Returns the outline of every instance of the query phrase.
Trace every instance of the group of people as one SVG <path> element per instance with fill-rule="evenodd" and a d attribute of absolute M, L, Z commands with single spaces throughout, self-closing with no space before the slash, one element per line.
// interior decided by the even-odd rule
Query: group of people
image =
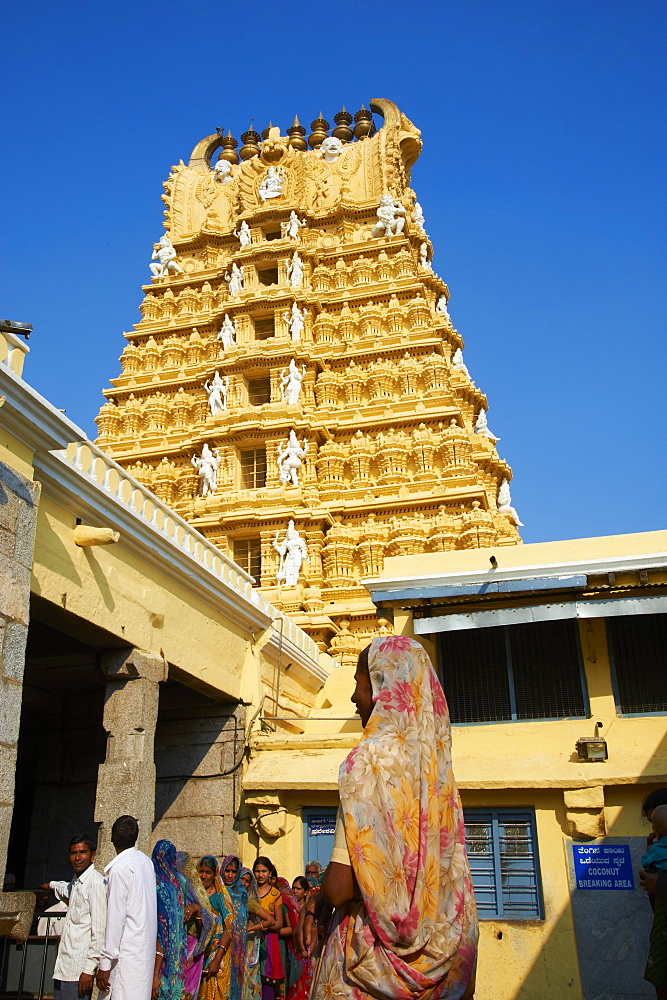
<path fill-rule="evenodd" d="M 136 848 L 138 825 L 133 816 L 120 816 L 111 828 L 116 856 L 101 875 L 94 866 L 96 844 L 86 836 L 74 836 L 70 842 L 69 855 L 75 878 L 43 884 L 68 905 L 54 970 L 54 1000 L 73 1000 L 90 996 L 95 982 L 102 993 L 110 992 L 113 1000 L 210 1000 L 308 1000 L 311 983 L 311 959 L 296 953 L 293 938 L 301 910 L 308 896 L 318 889 L 321 873 L 318 862 L 308 862 L 308 876 L 299 876 L 291 883 L 280 877 L 269 858 L 257 857 L 252 870 L 243 867 L 238 856 L 191 858 L 168 840 L 157 841 L 150 858 Z"/>

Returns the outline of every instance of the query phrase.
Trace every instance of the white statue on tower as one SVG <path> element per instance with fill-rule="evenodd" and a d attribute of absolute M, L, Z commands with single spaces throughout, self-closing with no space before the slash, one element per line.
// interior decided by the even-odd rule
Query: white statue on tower
<path fill-rule="evenodd" d="M 240 224 L 239 229 L 234 231 L 234 235 L 238 237 L 242 248 L 250 245 L 252 237 L 250 228 L 246 220 L 243 220 Z"/>
<path fill-rule="evenodd" d="M 436 313 L 443 316 L 446 322 L 450 325 L 452 323 L 450 315 L 448 311 L 448 297 L 443 292 L 438 299 L 435 308 Z"/>
<path fill-rule="evenodd" d="M 292 209 L 288 221 L 281 224 L 282 237 L 294 240 L 298 239 L 300 235 L 300 229 L 306 226 L 306 220 L 299 220 L 297 213 Z"/>
<path fill-rule="evenodd" d="M 300 310 L 295 300 L 290 313 L 285 313 L 284 318 L 289 326 L 291 338 L 294 341 L 300 340 L 304 329 L 305 317 L 305 311 Z"/>
<path fill-rule="evenodd" d="M 420 245 L 419 253 L 420 263 L 423 269 L 430 271 L 432 271 L 432 265 L 429 260 L 428 256 L 429 252 L 428 244 L 424 241 Z"/>
<path fill-rule="evenodd" d="M 282 179 L 279 170 L 274 165 L 270 165 L 266 176 L 260 185 L 259 190 L 259 194 L 262 201 L 278 197 L 282 195 Z"/>
<path fill-rule="evenodd" d="M 493 434 L 489 428 L 485 409 L 481 407 L 475 425 L 475 433 L 487 438 L 493 442 L 501 440 Z"/>
<path fill-rule="evenodd" d="M 201 493 L 202 497 L 215 493 L 217 482 L 217 475 L 220 464 L 220 460 L 217 449 L 212 450 L 207 443 L 203 443 L 201 456 L 194 455 L 191 460 L 191 464 L 197 471 L 198 475 L 201 480 Z"/>
<path fill-rule="evenodd" d="M 175 250 L 168 235 L 164 234 L 156 244 L 155 243 L 151 261 L 158 261 L 149 265 L 153 278 L 163 278 L 168 276 L 169 270 L 179 274 L 183 274 L 183 269 L 177 264 L 175 259 L 177 255 Z"/>
<path fill-rule="evenodd" d="M 304 274 L 303 263 L 297 251 L 294 251 L 291 261 L 287 261 L 286 266 L 286 272 L 292 288 L 298 288 L 302 285 Z"/>
<path fill-rule="evenodd" d="M 330 163 L 335 162 L 343 151 L 343 142 L 338 138 L 334 136 L 328 136 L 323 140 L 319 151 L 322 158 L 325 162 Z"/>
<path fill-rule="evenodd" d="M 414 224 L 424 231 L 425 231 L 425 219 L 422 207 L 418 201 L 415 201 L 412 212 L 412 220 Z"/>
<path fill-rule="evenodd" d="M 229 376 L 221 377 L 218 371 L 216 371 L 212 380 L 204 382 L 204 387 L 207 394 L 210 413 L 213 417 L 227 409 L 227 398 L 230 382 Z"/>
<path fill-rule="evenodd" d="M 224 320 L 221 328 L 215 339 L 222 341 L 223 348 L 234 347 L 236 342 L 237 328 L 234 320 L 230 319 L 229 315 L 225 314 Z"/>
<path fill-rule="evenodd" d="M 236 263 L 232 263 L 230 273 L 224 275 L 224 280 L 228 283 L 229 293 L 231 297 L 239 294 L 244 290 L 244 282 L 243 273 L 241 269 Z"/>
<path fill-rule="evenodd" d="M 509 482 L 505 477 L 502 481 L 498 490 L 498 509 L 499 513 L 505 513 L 509 514 L 512 521 L 518 527 L 524 526 L 519 517 L 515 509 L 511 504 L 511 496 Z"/>
<path fill-rule="evenodd" d="M 470 378 L 468 370 L 463 358 L 462 350 L 459 346 L 455 351 L 452 357 L 452 367 L 460 371 L 469 378 Z"/>
<path fill-rule="evenodd" d="M 295 359 L 291 358 L 288 369 L 283 369 L 281 373 L 280 386 L 281 394 L 283 401 L 290 405 L 294 405 L 298 404 L 302 386 L 306 372 L 306 366 L 302 364 L 300 372 L 296 364 Z"/>
<path fill-rule="evenodd" d="M 231 179 L 231 164 L 225 159 L 220 158 L 212 168 L 216 180 L 224 184 L 228 183 Z"/>
<path fill-rule="evenodd" d="M 401 203 L 397 201 L 389 194 L 381 195 L 380 205 L 376 213 L 378 220 L 371 233 L 371 238 L 378 238 L 384 235 L 388 237 L 398 235 L 402 233 L 405 225 L 405 209 Z"/>
<path fill-rule="evenodd" d="M 280 557 L 279 569 L 276 576 L 277 582 L 289 587 L 297 585 L 301 567 L 304 561 L 308 563 L 309 559 L 306 543 L 295 528 L 293 520 L 289 520 L 285 536 L 282 542 L 278 542 L 280 532 L 276 532 L 273 542 L 273 547 Z"/>
<path fill-rule="evenodd" d="M 299 445 L 296 433 L 292 428 L 289 433 L 288 441 L 277 446 L 277 457 L 280 481 L 285 484 L 291 482 L 294 487 L 299 486 L 297 472 L 301 467 L 309 449 L 308 444 L 304 438 L 303 447 Z"/>

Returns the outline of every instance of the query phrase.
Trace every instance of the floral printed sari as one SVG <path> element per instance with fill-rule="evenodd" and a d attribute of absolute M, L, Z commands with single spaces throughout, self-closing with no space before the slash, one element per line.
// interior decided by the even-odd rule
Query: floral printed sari
<path fill-rule="evenodd" d="M 246 955 L 246 965 L 243 984 L 242 1000 L 261 1000 L 260 951 L 261 936 L 259 932 L 255 931 L 247 934 Z M 243 867 L 240 871 L 240 875 L 249 874 L 251 878 L 251 882 L 248 892 L 248 924 L 259 922 L 255 912 L 260 907 L 256 881 L 254 875 L 250 869 Z"/>
<path fill-rule="evenodd" d="M 382 1000 L 460 1000 L 473 996 L 477 934 L 476 909 L 465 849 L 463 814 L 452 771 L 449 715 L 442 689 L 423 646 L 405 637 L 390 636 L 373 640 L 368 659 L 374 706 L 362 739 L 340 768 L 339 781 L 341 806 L 350 861 L 362 898 L 337 910 L 322 956 L 312 1000 L 372 997 Z"/>
<path fill-rule="evenodd" d="M 184 922 L 184 904 L 185 880 L 176 869 L 176 847 L 169 840 L 160 840 L 155 845 L 152 856 L 156 879 L 157 907 L 157 937 L 163 956 L 159 980 L 159 1000 L 181 1000 L 184 984 L 184 969 L 186 958 L 186 930 Z"/>
<path fill-rule="evenodd" d="M 229 855 L 224 858 L 220 866 L 220 874 L 223 878 L 227 867 L 235 861 L 238 869 L 235 880 L 231 885 L 226 886 L 233 910 L 232 941 L 230 945 L 231 953 L 231 983 L 230 1000 L 241 1000 L 246 962 L 246 948 L 248 913 L 248 896 L 247 891 L 241 881 L 241 862 L 237 856 Z"/>

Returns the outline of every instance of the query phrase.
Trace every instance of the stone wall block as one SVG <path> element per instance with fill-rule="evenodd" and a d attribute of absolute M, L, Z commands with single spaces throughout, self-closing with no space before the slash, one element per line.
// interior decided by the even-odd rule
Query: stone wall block
<path fill-rule="evenodd" d="M 162 818 L 205 816 L 212 813 L 220 814 L 233 812 L 233 781 L 223 776 L 189 781 L 185 784 L 181 781 L 161 781 L 157 783 L 156 794 L 156 814 Z"/>
<path fill-rule="evenodd" d="M 179 848 L 198 858 L 208 854 L 219 857 L 227 853 L 233 853 L 236 849 L 236 835 L 234 834 L 233 845 L 228 852 L 224 834 L 225 822 L 222 815 L 209 815 L 193 817 L 166 817 L 159 820 L 153 833 L 153 843 L 162 838 L 170 839 Z"/>
<path fill-rule="evenodd" d="M 0 678 L 0 743 L 11 744 L 16 744 L 18 740 L 21 710 L 22 692 L 22 684 Z"/>
<path fill-rule="evenodd" d="M 18 622 L 8 621 L 3 629 L 4 637 L 2 644 L 2 670 L 5 676 L 22 683 L 25 664 L 25 653 L 28 631 L 26 626 Z"/>
<path fill-rule="evenodd" d="M 167 680 L 168 672 L 168 666 L 164 658 L 158 654 L 129 647 L 122 647 L 117 649 L 109 649 L 102 654 L 101 663 L 102 669 L 106 677 L 110 680 L 118 680 L 140 678 L 151 681 L 156 684 Z"/>
<path fill-rule="evenodd" d="M 154 734 L 158 702 L 158 685 L 150 681 L 139 678 L 135 680 L 108 685 L 103 716 L 103 726 L 109 735 L 107 747 L 106 760 L 153 760 Z"/>
<path fill-rule="evenodd" d="M 0 805 L 12 804 L 14 795 L 15 773 L 16 760 L 17 752 L 15 748 L 0 746 Z"/>
<path fill-rule="evenodd" d="M 157 779 L 174 778 L 181 776 L 202 777 L 219 775 L 224 769 L 224 744 L 216 742 L 207 749 L 204 743 L 197 743 L 190 746 L 179 744 L 168 746 L 156 744 L 155 756 L 156 764 Z"/>
<path fill-rule="evenodd" d="M 24 504 L 19 507 L 14 558 L 18 563 L 31 570 L 33 562 L 37 506 L 41 487 L 39 483 L 28 483 L 29 490 L 32 496 L 32 505 Z"/>
<path fill-rule="evenodd" d="M 29 604 L 31 573 L 31 568 L 16 563 L 13 558 L 0 554 L 0 580 L 2 580 L 2 589 L 0 595 L 0 611 L 5 617 L 13 619 L 27 626 L 29 618 Z"/>

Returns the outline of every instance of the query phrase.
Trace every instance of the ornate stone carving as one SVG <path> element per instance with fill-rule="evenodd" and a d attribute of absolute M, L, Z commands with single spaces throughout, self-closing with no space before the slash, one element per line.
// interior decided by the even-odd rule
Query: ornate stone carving
<path fill-rule="evenodd" d="M 464 362 L 461 348 L 457 348 L 452 357 L 452 367 L 457 370 L 458 370 L 468 378 L 470 378 L 468 370 Z"/>
<path fill-rule="evenodd" d="M 424 240 L 420 245 L 419 254 L 420 264 L 423 269 L 428 271 L 432 271 L 432 266 L 429 260 L 429 249 L 428 245 Z"/>
<path fill-rule="evenodd" d="M 360 652 L 360 639 L 350 632 L 348 619 L 342 619 L 340 623 L 340 629 L 338 633 L 332 637 L 329 649 L 329 654 L 342 666 L 355 666 Z M 328 138 L 325 142 L 330 141 Z"/>
<path fill-rule="evenodd" d="M 281 373 L 280 385 L 280 389 L 282 400 L 289 405 L 297 405 L 299 400 L 306 371 L 306 366 L 302 365 L 300 371 L 296 364 L 295 359 L 291 358 L 288 369 L 283 369 Z"/>
<path fill-rule="evenodd" d="M 201 482 L 201 494 L 203 498 L 216 491 L 218 469 L 220 465 L 220 459 L 218 453 L 218 449 L 211 449 L 207 443 L 203 443 L 201 456 L 194 455 L 191 460 L 191 464 L 196 470 Z"/>
<path fill-rule="evenodd" d="M 225 411 L 227 407 L 227 398 L 230 382 L 229 375 L 222 378 L 216 369 L 213 379 L 204 383 L 204 387 L 208 397 L 208 403 L 211 416 L 215 417 L 217 414 Z"/>
<path fill-rule="evenodd" d="M 286 264 L 286 273 L 292 288 L 300 288 L 303 282 L 304 274 L 303 263 L 297 251 L 294 251 L 292 258 Z"/>
<path fill-rule="evenodd" d="M 290 312 L 284 314 L 285 322 L 288 324 L 291 338 L 294 342 L 300 340 L 304 330 L 305 320 L 305 310 L 301 310 L 295 301 L 293 304 Z"/>
<path fill-rule="evenodd" d="M 230 348 L 236 346 L 236 337 L 238 332 L 235 321 L 231 319 L 227 313 L 225 315 L 222 326 L 216 337 L 217 340 L 221 341 L 224 349 Z"/>
<path fill-rule="evenodd" d="M 481 408 L 478 414 L 475 424 L 475 433 L 479 435 L 487 438 L 493 442 L 497 442 L 500 439 L 494 435 L 489 428 L 485 409 Z"/>
<path fill-rule="evenodd" d="M 284 539 L 280 542 L 278 541 L 280 532 L 276 532 L 272 545 L 280 557 L 280 561 L 276 577 L 277 582 L 289 587 L 297 585 L 303 562 L 309 563 L 309 557 L 305 541 L 296 529 L 294 521 L 289 520 Z"/>
<path fill-rule="evenodd" d="M 237 230 L 234 230 L 234 235 L 238 237 L 242 249 L 250 245 L 252 241 L 251 231 L 247 221 L 243 220 Z"/>
<path fill-rule="evenodd" d="M 213 167 L 212 172 L 216 180 L 223 184 L 227 184 L 231 179 L 231 164 L 227 159 L 223 159 L 221 153 L 221 158 L 219 158 Z"/>
<path fill-rule="evenodd" d="M 177 274 L 182 274 L 183 270 L 176 260 L 177 254 L 168 235 L 164 234 L 156 244 L 155 243 L 151 260 L 156 262 L 149 265 L 153 278 L 159 279 L 167 277 L 168 273 L 172 271 Z"/>
<path fill-rule="evenodd" d="M 506 477 L 502 481 L 498 490 L 498 509 L 499 513 L 507 514 L 513 523 L 518 527 L 523 526 L 515 509 L 511 504 L 511 497 L 509 481 Z"/>
<path fill-rule="evenodd" d="M 268 169 L 266 176 L 260 184 L 259 189 L 259 195 L 263 202 L 267 200 L 273 199 L 281 196 L 283 192 L 283 183 L 282 174 L 279 167 L 271 165 Z"/>
<path fill-rule="evenodd" d="M 279 477 L 281 482 L 286 484 L 290 482 L 295 487 L 299 485 L 297 474 L 309 450 L 308 443 L 304 440 L 302 446 L 299 445 L 295 430 L 290 430 L 288 440 L 277 446 L 277 458 L 279 469 Z"/>
<path fill-rule="evenodd" d="M 371 232 L 371 238 L 390 237 L 400 235 L 403 231 L 405 224 L 405 208 L 389 194 L 383 194 L 380 200 L 380 205 L 376 213 L 378 220 Z"/>
<path fill-rule="evenodd" d="M 296 212 L 292 210 L 287 222 L 281 223 L 281 228 L 282 236 L 292 240 L 296 240 L 299 238 L 301 228 L 307 226 L 305 220 L 300 220 Z"/>
<path fill-rule="evenodd" d="M 482 548 L 495 544 L 497 537 L 492 516 L 489 511 L 483 509 L 479 501 L 474 501 L 471 510 L 464 513 L 462 517 L 462 529 L 460 537 L 460 542 L 463 548 Z"/>
<path fill-rule="evenodd" d="M 330 136 L 324 139 L 320 147 L 320 152 L 323 160 L 328 163 L 333 163 L 337 161 L 344 148 L 342 141 L 338 138 L 334 136 Z"/>
<path fill-rule="evenodd" d="M 235 296 L 240 294 L 244 289 L 244 278 L 242 270 L 236 263 L 232 263 L 230 271 L 224 275 L 224 280 L 227 282 L 230 296 Z"/>

